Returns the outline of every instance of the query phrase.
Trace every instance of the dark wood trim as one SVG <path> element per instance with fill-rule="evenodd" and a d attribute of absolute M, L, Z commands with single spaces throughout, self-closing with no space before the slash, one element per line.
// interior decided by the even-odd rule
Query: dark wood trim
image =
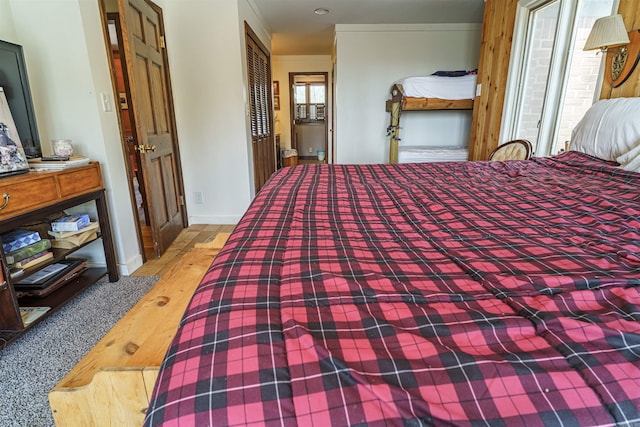
<path fill-rule="evenodd" d="M 178 194 L 181 201 L 182 223 L 183 228 L 188 227 L 188 217 L 187 208 L 185 200 L 185 195 L 181 157 L 179 147 L 179 143 L 177 127 L 175 116 L 174 100 L 172 87 L 168 54 L 167 39 L 164 21 L 163 9 L 149 0 L 145 0 L 149 6 L 157 12 L 160 18 L 160 31 L 165 40 L 164 47 L 161 49 L 165 66 L 165 76 L 167 92 L 167 100 L 169 108 L 169 119 L 172 133 L 173 151 L 175 162 L 175 166 L 178 184 Z"/>
<path fill-rule="evenodd" d="M 515 19 L 518 2 L 511 0 L 487 0 L 485 4 L 478 71 L 477 83 L 482 85 L 481 94 L 473 100 L 473 113 L 469 149 L 469 160 L 486 160 L 491 152 L 498 146 L 506 91 L 506 83 L 508 76 L 510 58 Z"/>
<path fill-rule="evenodd" d="M 329 159 L 328 152 L 329 114 L 328 116 L 329 100 L 328 84 L 329 78 L 329 72 L 289 72 L 289 83 L 290 117 L 290 124 L 291 146 L 292 149 L 297 149 L 297 141 L 295 135 L 295 99 L 293 91 L 294 81 L 295 76 L 314 75 L 320 75 L 324 77 L 325 97 L 325 115 L 324 124 L 325 128 L 324 139 L 324 143 L 325 159 Z M 305 123 L 305 125 L 311 125 L 314 123 Z M 332 151 L 332 162 L 334 157 L 333 150 Z M 331 115 L 333 115 L 333 105 L 331 111 Z M 300 158 L 301 153 L 298 153 Z M 302 156 L 303 159 L 306 156 Z"/>
<path fill-rule="evenodd" d="M 270 51 L 262 42 L 258 36 L 252 29 L 246 20 L 245 22 L 244 20 L 245 29 L 245 39 L 247 38 L 246 37 L 250 37 L 253 41 L 256 45 L 257 44 L 260 49 L 270 58 Z M 271 71 L 269 68 L 269 77 L 271 77 Z M 271 78 L 269 78 L 269 81 L 271 81 Z"/>
<path fill-rule="evenodd" d="M 130 81 L 126 72 L 127 66 L 124 50 L 122 31 L 119 12 L 105 12 L 104 1 L 100 1 L 100 7 L 103 19 L 103 23 L 105 39 L 108 49 L 107 48 L 113 91 L 117 96 L 119 93 L 115 71 L 116 62 L 113 54 L 118 53 L 119 60 L 122 71 L 122 77 L 125 88 L 125 92 L 128 104 L 131 105 L 131 98 Z M 144 263 L 146 259 L 144 248 L 144 240 L 142 234 L 135 196 L 135 190 L 133 186 L 133 178 L 135 174 L 131 167 L 131 163 L 129 159 L 129 149 L 126 138 L 125 126 L 123 122 L 121 114 L 117 114 L 121 144 L 123 152 L 126 172 L 127 172 L 130 201 L 134 213 L 136 233 L 139 246 Z M 108 24 L 111 19 L 115 22 L 116 32 L 118 40 L 118 47 L 116 52 L 112 47 L 109 37 Z M 134 119 L 131 108 L 127 111 L 133 132 L 135 128 Z M 140 158 L 136 156 L 139 170 L 142 172 L 142 165 L 140 165 Z M 145 214 L 149 215 L 147 203 L 145 199 Z M 140 188 L 143 189 L 143 182 L 139 182 Z M 119 105 L 113 107 L 119 111 Z"/>
<path fill-rule="evenodd" d="M 277 157 L 275 151 L 274 116 L 272 90 L 273 86 L 271 63 L 271 56 L 270 52 L 250 26 L 247 21 L 244 21 L 245 29 L 245 50 L 244 54 L 247 62 L 247 89 L 248 103 L 251 109 L 253 101 L 251 98 L 251 77 L 249 71 L 249 65 L 248 51 L 250 43 L 254 48 L 258 48 L 266 58 L 267 70 L 266 79 L 268 83 L 268 89 L 266 90 L 268 110 L 268 120 L 269 132 L 263 136 L 254 136 L 252 128 L 251 133 L 251 147 L 250 152 L 253 168 L 255 193 L 257 193 L 268 178 L 277 168 Z M 250 115 L 249 119 L 251 122 L 253 112 L 250 111 Z M 268 164 L 273 160 L 272 165 Z"/>

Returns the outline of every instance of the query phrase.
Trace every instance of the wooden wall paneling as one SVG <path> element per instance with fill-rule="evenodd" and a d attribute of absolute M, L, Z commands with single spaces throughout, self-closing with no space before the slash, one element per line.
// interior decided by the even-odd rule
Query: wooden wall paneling
<path fill-rule="evenodd" d="M 478 82 L 482 84 L 481 96 L 475 97 L 469 151 L 469 160 L 486 160 L 491 152 L 498 146 L 498 140 L 502 118 L 510 57 L 517 6 L 517 2 L 510 0 L 487 0 L 484 14 L 482 39 L 478 71 Z"/>
<path fill-rule="evenodd" d="M 517 6 L 517 2 L 509 0 L 487 0 L 485 7 L 481 48 L 478 71 L 478 82 L 482 84 L 481 96 L 475 97 L 469 151 L 469 160 L 486 160 L 488 156 L 498 145 L 506 89 L 506 85 Z M 604 81 L 600 99 L 620 97 L 640 97 L 640 67 L 637 67 L 630 79 L 618 88 L 613 89 L 609 83 Z M 620 0 L 618 12 L 623 16 L 626 28 L 630 31 L 640 28 L 640 0 Z"/>
<path fill-rule="evenodd" d="M 600 96 L 600 99 L 616 98 L 621 97 L 640 97 L 640 66 L 638 66 L 627 81 L 617 88 L 612 88 L 611 84 L 606 78 L 603 85 Z M 627 31 L 640 29 L 640 1 L 636 0 L 620 0 L 618 11 L 623 17 Z M 604 72 L 611 73 L 608 69 Z M 628 60 L 632 60 L 630 57 Z"/>

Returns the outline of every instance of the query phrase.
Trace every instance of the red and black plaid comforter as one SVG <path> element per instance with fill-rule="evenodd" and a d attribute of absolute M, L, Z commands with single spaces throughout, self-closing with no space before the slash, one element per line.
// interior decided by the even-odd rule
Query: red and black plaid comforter
<path fill-rule="evenodd" d="M 299 166 L 278 171 L 258 195 L 198 288 L 163 364 L 146 419 L 146 425 L 407 425 L 527 426 L 542 425 L 639 425 L 640 415 L 640 174 L 626 172 L 585 155 L 571 153 L 524 162 L 474 162 L 386 165 Z"/>

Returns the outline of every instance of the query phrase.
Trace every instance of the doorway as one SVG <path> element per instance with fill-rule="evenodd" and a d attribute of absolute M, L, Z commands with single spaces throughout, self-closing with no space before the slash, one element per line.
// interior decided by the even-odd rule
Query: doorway
<path fill-rule="evenodd" d="M 291 147 L 297 150 L 299 159 L 309 161 L 326 162 L 328 150 L 327 115 L 327 98 L 328 72 L 307 72 L 305 73 L 289 73 L 289 82 L 291 106 Z"/>
<path fill-rule="evenodd" d="M 155 256 L 155 247 L 150 229 L 148 207 L 144 187 L 140 185 L 142 181 L 142 169 L 139 156 L 136 155 L 135 142 L 132 125 L 134 119 L 129 108 L 130 91 L 123 57 L 121 53 L 123 51 L 121 27 L 118 13 L 108 12 L 107 17 L 107 23 L 109 35 L 112 61 L 112 77 L 115 83 L 118 97 L 118 110 L 120 117 L 121 131 L 123 135 L 127 160 L 127 169 L 130 192 L 133 196 L 132 201 L 138 232 L 137 237 L 139 245 L 143 250 L 143 256 L 145 261 Z"/>
<path fill-rule="evenodd" d="M 114 88 L 119 97 L 117 103 L 123 150 L 137 232 L 137 237 L 143 260 L 160 257 L 187 224 L 186 210 L 184 204 L 182 176 L 180 165 L 166 49 L 164 44 L 162 10 L 149 0 L 100 0 Z M 130 29 L 127 25 L 127 21 L 134 24 Z M 142 21 L 145 25 L 136 25 Z"/>

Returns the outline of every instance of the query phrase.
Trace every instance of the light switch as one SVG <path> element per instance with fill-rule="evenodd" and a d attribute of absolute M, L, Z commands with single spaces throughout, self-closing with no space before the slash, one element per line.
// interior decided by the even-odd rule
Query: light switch
<path fill-rule="evenodd" d="M 112 105 L 111 101 L 109 97 L 106 93 L 101 93 L 101 99 L 104 113 L 105 112 L 111 112 L 112 110 Z"/>

